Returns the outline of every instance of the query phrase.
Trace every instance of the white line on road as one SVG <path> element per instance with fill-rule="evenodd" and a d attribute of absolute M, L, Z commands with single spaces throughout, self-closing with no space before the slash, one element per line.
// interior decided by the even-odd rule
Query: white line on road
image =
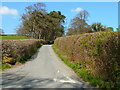
<path fill-rule="evenodd" d="M 69 77 L 63 74 L 63 76 L 67 78 L 69 80 L 57 80 L 57 75 L 56 73 L 56 78 L 52 79 L 56 82 L 59 81 L 57 82 L 68 83 L 77 83 Z M 58 73 L 60 73 L 59 69 L 57 72 Z"/>

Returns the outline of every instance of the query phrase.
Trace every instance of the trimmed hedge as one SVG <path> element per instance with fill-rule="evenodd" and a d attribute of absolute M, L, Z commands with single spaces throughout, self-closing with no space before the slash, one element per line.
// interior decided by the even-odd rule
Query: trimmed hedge
<path fill-rule="evenodd" d="M 120 39 L 118 37 L 120 34 L 120 32 L 98 32 L 96 33 L 88 33 L 79 35 L 69 36 L 57 38 L 54 42 L 54 46 L 57 50 L 58 48 L 59 53 L 64 56 L 69 58 L 70 62 L 79 62 L 83 64 L 86 69 L 86 70 L 90 71 L 90 73 L 96 77 L 101 78 L 101 80 L 108 82 L 114 82 L 116 86 L 117 84 L 118 86 L 118 81 L 120 84 Z"/>
<path fill-rule="evenodd" d="M 2 40 L 2 62 L 3 64 L 8 63 L 10 64 L 10 62 L 25 62 L 27 59 L 28 58 L 32 56 L 32 53 L 33 55 L 36 51 L 41 45 L 44 41 L 43 40 L 29 39 L 26 39 L 22 40 Z M 8 60 L 12 60 L 13 61 L 7 61 Z M 5 61 L 6 58 L 7 60 Z"/>

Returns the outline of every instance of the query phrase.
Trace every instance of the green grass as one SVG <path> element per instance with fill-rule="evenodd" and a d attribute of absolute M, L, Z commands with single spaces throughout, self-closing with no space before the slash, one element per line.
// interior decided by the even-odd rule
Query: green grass
<path fill-rule="evenodd" d="M 0 36 L 0 39 L 5 40 L 18 40 L 23 39 L 27 39 L 27 37 L 25 36 L 13 36 L 7 35 L 9 36 Z"/>
<path fill-rule="evenodd" d="M 63 55 L 61 55 L 58 49 L 56 49 L 53 45 L 53 49 L 60 59 L 67 65 L 75 71 L 77 75 L 83 79 L 83 80 L 88 82 L 94 86 L 94 87 L 107 89 L 114 88 L 115 90 L 120 90 L 120 89 L 119 89 L 120 87 L 117 83 L 117 85 L 113 82 L 103 81 L 105 80 L 100 79 L 100 78 L 95 76 L 91 74 L 89 70 L 85 70 L 87 69 L 79 62 L 70 62 L 70 61 L 67 57 L 63 57 Z"/>
<path fill-rule="evenodd" d="M 12 67 L 11 65 L 4 64 L 3 65 L 1 61 L 0 64 L 0 70 L 3 70 L 8 69 Z"/>

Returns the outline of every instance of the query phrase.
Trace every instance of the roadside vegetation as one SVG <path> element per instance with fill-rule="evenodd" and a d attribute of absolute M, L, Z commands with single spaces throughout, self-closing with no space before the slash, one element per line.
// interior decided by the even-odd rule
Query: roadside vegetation
<path fill-rule="evenodd" d="M 120 48 L 119 44 L 120 40 L 118 37 L 120 35 L 119 28 L 116 29 L 119 31 L 114 31 L 112 27 L 107 27 L 99 22 L 95 22 L 91 25 L 88 24 L 88 20 L 89 14 L 86 10 L 83 10 L 80 12 L 72 19 L 68 28 L 68 32 L 67 32 L 65 37 L 61 37 L 57 38 L 54 42 L 53 48 L 54 50 L 63 61 L 69 66 L 81 77 L 86 81 L 87 81 L 94 85 L 98 88 L 106 88 L 111 89 L 109 88 L 119 89 L 120 87 L 120 51 L 119 53 Z"/>
<path fill-rule="evenodd" d="M 119 49 L 120 51 L 119 43 L 120 39 L 118 39 L 118 33 L 120 36 L 120 32 L 99 32 L 95 33 L 90 33 L 92 34 L 86 33 L 86 34 L 70 36 L 57 38 L 54 43 L 53 48 L 54 46 L 54 49 L 62 60 L 68 65 L 75 70 L 76 73 L 85 80 L 89 82 L 90 82 L 97 87 L 102 88 L 120 88 L 120 61 L 119 63 L 120 58 L 119 56 L 120 54 Z"/>
<path fill-rule="evenodd" d="M 11 68 L 12 66 L 8 64 L 2 64 L 2 62 L 0 62 L 0 70 L 5 70 Z"/>
<path fill-rule="evenodd" d="M 43 40 L 31 39 L 26 39 L 24 40 L 3 40 L 2 43 L 2 67 L 3 71 L 5 69 L 11 68 L 13 65 L 17 64 L 24 63 L 30 59 L 37 51 L 37 49 L 41 47 L 44 42 Z"/>

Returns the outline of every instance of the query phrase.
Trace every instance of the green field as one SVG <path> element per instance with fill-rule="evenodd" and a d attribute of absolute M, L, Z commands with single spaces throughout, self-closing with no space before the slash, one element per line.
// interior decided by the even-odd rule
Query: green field
<path fill-rule="evenodd" d="M 0 39 L 5 40 L 18 40 L 23 39 L 27 39 L 27 37 L 23 36 L 12 36 L 9 35 L 5 36 L 0 36 Z"/>

